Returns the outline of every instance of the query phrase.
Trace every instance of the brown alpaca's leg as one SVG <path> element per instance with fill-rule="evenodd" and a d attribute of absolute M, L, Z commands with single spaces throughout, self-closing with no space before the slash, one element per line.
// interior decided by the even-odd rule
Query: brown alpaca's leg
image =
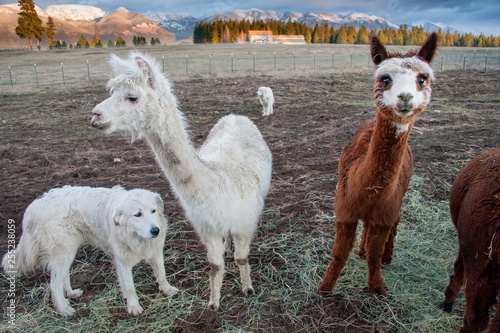
<path fill-rule="evenodd" d="M 366 238 L 367 226 L 365 221 L 363 221 L 362 235 L 361 240 L 359 247 L 358 256 L 363 259 L 367 258 L 366 257 Z"/>
<path fill-rule="evenodd" d="M 384 253 L 382 257 L 382 264 L 384 265 L 388 265 L 392 261 L 394 245 L 394 240 L 397 233 L 397 227 L 400 221 L 400 214 L 397 221 L 393 226 L 390 231 L 388 239 L 385 245 Z"/>
<path fill-rule="evenodd" d="M 500 310 L 497 306 L 497 310 L 494 318 L 491 324 L 489 331 L 489 333 L 499 333 L 500 331 Z"/>
<path fill-rule="evenodd" d="M 455 262 L 454 267 L 454 273 L 449 277 L 450 281 L 448 285 L 445 290 L 445 300 L 440 306 L 444 311 L 451 312 L 453 304 L 463 285 L 464 281 L 464 272 L 463 259 L 461 251 L 459 250 L 458 256 Z"/>
<path fill-rule="evenodd" d="M 338 278 L 345 264 L 353 247 L 356 233 L 357 222 L 340 222 L 336 221 L 336 228 L 335 243 L 333 249 L 333 257 L 328 267 L 322 282 L 317 291 L 320 293 L 326 293 L 331 291 L 335 285 Z"/>
<path fill-rule="evenodd" d="M 492 296 L 496 291 L 496 285 L 491 283 L 493 274 L 498 280 L 498 272 L 492 269 L 491 265 L 487 265 L 488 259 L 487 255 L 482 255 L 479 259 L 471 258 L 470 262 L 464 261 L 465 274 L 466 276 L 464 288 L 466 302 L 466 306 L 463 323 L 463 327 L 459 331 L 463 333 L 468 332 L 481 332 L 487 328 L 489 320 L 489 310 L 490 300 Z M 478 269 L 478 267 L 486 267 L 483 269 Z"/>
<path fill-rule="evenodd" d="M 379 295 L 386 295 L 386 292 L 383 286 L 383 280 L 381 272 L 382 262 L 382 256 L 384 252 L 385 245 L 388 239 L 391 227 L 380 226 L 367 223 L 368 227 L 367 234 L 366 248 L 367 252 L 367 263 L 369 272 L 368 281 L 368 289 L 371 294 L 375 293 Z"/>

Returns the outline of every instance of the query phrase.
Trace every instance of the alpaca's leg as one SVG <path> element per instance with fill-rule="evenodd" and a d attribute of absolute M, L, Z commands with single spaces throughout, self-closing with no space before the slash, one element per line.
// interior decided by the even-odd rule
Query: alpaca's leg
<path fill-rule="evenodd" d="M 465 274 L 466 276 L 464 288 L 466 303 L 463 326 L 459 331 L 463 333 L 468 332 L 481 332 L 487 328 L 489 320 L 489 310 L 490 300 L 496 291 L 496 285 L 490 283 L 493 275 L 498 279 L 498 272 L 493 270 L 491 266 L 487 265 L 488 258 L 484 255 L 479 256 L 483 258 L 471 258 L 470 262 L 464 261 Z M 483 270 L 477 267 L 485 267 Z"/>
<path fill-rule="evenodd" d="M 449 277 L 450 281 L 445 291 L 445 300 L 440 306 L 444 311 L 451 312 L 452 306 L 463 285 L 464 281 L 464 269 L 462 253 L 459 249 L 458 257 L 455 262 L 454 267 L 454 273 Z"/>
<path fill-rule="evenodd" d="M 132 315 L 139 315 L 143 312 L 143 308 L 140 306 L 137 294 L 134 285 L 132 271 L 132 267 L 119 258 L 115 258 L 114 263 L 117 273 L 118 281 L 127 304 L 127 312 Z"/>
<path fill-rule="evenodd" d="M 367 263 L 369 272 L 368 281 L 368 289 L 370 293 L 375 293 L 379 295 L 386 295 L 386 292 L 383 286 L 383 280 L 381 272 L 382 264 L 382 256 L 384 252 L 385 245 L 388 239 L 391 227 L 370 224 L 370 222 L 366 222 L 368 227 L 366 238 Z"/>
<path fill-rule="evenodd" d="M 159 290 L 164 294 L 168 296 L 172 296 L 179 292 L 179 290 L 169 284 L 166 278 L 166 274 L 165 270 L 163 254 L 164 253 L 160 252 L 150 260 L 150 264 L 153 270 L 153 273 L 159 286 Z"/>
<path fill-rule="evenodd" d="M 382 262 L 384 265 L 388 265 L 392 261 L 394 245 L 394 240 L 396 236 L 397 232 L 397 228 L 400 221 L 400 215 L 398 215 L 398 219 L 396 222 L 392 227 L 389 234 L 388 239 L 385 245 L 384 253 L 382 257 Z"/>
<path fill-rule="evenodd" d="M 245 237 L 237 236 L 234 237 L 235 247 L 234 258 L 239 267 L 240 271 L 240 276 L 242 288 L 243 293 L 247 296 L 255 293 L 254 288 L 252 287 L 250 275 L 250 267 L 248 261 L 248 257 L 250 249 L 250 237 Z"/>
<path fill-rule="evenodd" d="M 205 245 L 207 249 L 207 256 L 211 267 L 210 276 L 210 299 L 208 307 L 213 307 L 214 310 L 218 310 L 220 306 L 221 289 L 222 285 L 223 277 L 225 269 L 224 266 L 224 251 L 225 249 L 222 237 L 214 235 L 210 236 L 205 235 L 202 239 L 202 241 Z"/>
<path fill-rule="evenodd" d="M 500 332 L 500 307 L 497 306 L 496 314 L 495 315 L 493 321 L 492 321 L 490 326 L 489 333 L 496 333 Z"/>
<path fill-rule="evenodd" d="M 365 259 L 366 257 L 366 238 L 367 226 L 365 221 L 363 221 L 363 225 L 362 232 L 361 241 L 359 247 L 358 256 L 361 258 Z"/>
<path fill-rule="evenodd" d="M 356 232 L 357 222 L 343 222 L 337 221 L 335 227 L 336 225 L 335 243 L 333 249 L 333 257 L 328 267 L 322 282 L 317 292 L 323 293 L 330 292 L 333 288 L 345 264 L 354 245 L 355 236 Z"/>
<path fill-rule="evenodd" d="M 228 233 L 224 239 L 224 243 L 225 253 L 228 254 L 231 252 L 232 242 L 232 237 L 230 232 L 228 232 Z"/>

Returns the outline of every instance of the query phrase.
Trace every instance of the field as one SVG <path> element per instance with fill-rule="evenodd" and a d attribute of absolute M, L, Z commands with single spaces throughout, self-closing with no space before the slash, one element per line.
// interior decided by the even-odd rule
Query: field
<path fill-rule="evenodd" d="M 457 251 L 456 233 L 449 217 L 447 198 L 455 176 L 468 161 L 481 152 L 500 145 L 500 78 L 499 74 L 447 70 L 437 71 L 431 104 L 417 119 L 409 141 L 414 155 L 415 171 L 402 208 L 402 219 L 395 242 L 395 258 L 383 271 L 388 297 L 368 295 L 366 262 L 352 254 L 336 287 L 329 296 L 320 296 L 315 292 L 331 258 L 335 228 L 334 200 L 339 156 L 344 146 L 363 122 L 375 116 L 372 94 L 372 70 L 294 73 L 240 73 L 234 76 L 226 75 L 176 76 L 172 78 L 179 104 L 188 121 L 193 142 L 198 147 L 219 118 L 230 113 L 246 115 L 256 123 L 273 153 L 272 187 L 251 249 L 250 262 L 256 295 L 246 298 L 241 292 L 237 267 L 230 255 L 226 257 L 227 270 L 222 290 L 221 311 L 207 310 L 209 266 L 203 249 L 146 144 L 118 136 L 105 136 L 90 126 L 92 108 L 108 96 L 104 81 L 28 89 L 2 89 L 0 109 L 0 254 L 7 252 L 7 222 L 15 220 L 17 241 L 21 235 L 22 214 L 30 202 L 49 189 L 65 185 L 141 187 L 162 193 L 170 225 L 164 250 L 168 281 L 183 292 L 169 299 L 159 294 L 148 265 L 141 264 L 134 268 L 134 279 L 144 313 L 139 317 L 128 316 L 111 262 L 102 252 L 86 247 L 80 250 L 71 270 L 72 287 L 84 290 L 82 298 L 71 302 L 78 312 L 74 318 L 60 318 L 53 309 L 48 289 L 49 275 L 39 272 L 18 278 L 15 285 L 16 327 L 2 319 L 0 330 L 10 332 L 85 332 L 97 330 L 109 332 L 454 332 L 460 327 L 465 304 L 462 292 L 451 314 L 438 310 Z M 274 116 L 264 117 L 255 93 L 260 85 L 272 86 L 276 99 Z M 0 278 L 0 305 L 4 314 L 10 300 L 5 292 L 10 286 L 3 274 Z"/>

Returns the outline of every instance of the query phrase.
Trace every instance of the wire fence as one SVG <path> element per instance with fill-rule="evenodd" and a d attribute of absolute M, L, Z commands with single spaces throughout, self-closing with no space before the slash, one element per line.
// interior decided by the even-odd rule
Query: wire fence
<path fill-rule="evenodd" d="M 304 73 L 318 71 L 373 70 L 373 64 L 367 48 L 360 48 L 350 51 L 345 48 L 333 51 L 301 49 L 297 52 L 288 49 L 268 52 L 257 52 L 221 53 L 207 54 L 199 51 L 191 52 L 187 47 L 183 55 L 179 52 L 172 53 L 157 50 L 151 55 L 159 61 L 165 74 L 169 77 L 188 76 L 219 75 L 223 74 L 238 75 L 251 73 L 262 74 L 269 74 L 277 72 L 300 72 Z M 50 53 L 39 59 L 26 59 L 19 62 L 14 54 L 10 59 L 0 59 L 0 89 L 4 90 L 16 87 L 37 87 L 51 85 L 65 85 L 79 83 L 93 83 L 107 81 L 110 76 L 110 69 L 108 64 L 109 52 L 100 52 L 88 53 L 87 59 L 76 51 L 66 51 L 63 61 L 58 61 L 58 53 Z M 455 50 L 451 48 L 444 51 L 438 52 L 434 58 L 432 65 L 435 70 L 456 70 L 490 72 L 500 72 L 500 49 L 477 49 Z"/>

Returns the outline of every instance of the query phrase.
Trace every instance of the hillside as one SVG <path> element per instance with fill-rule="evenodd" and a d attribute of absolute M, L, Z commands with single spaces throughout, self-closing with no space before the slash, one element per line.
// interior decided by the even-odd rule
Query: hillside
<path fill-rule="evenodd" d="M 175 41 L 175 35 L 159 26 L 145 15 L 129 11 L 121 7 L 108 15 L 100 9 L 92 6 L 76 5 L 54 5 L 48 7 L 44 10 L 36 6 L 37 13 L 45 25 L 49 16 L 53 17 L 56 27 L 56 39 L 75 44 L 82 34 L 90 41 L 94 35 L 96 22 L 101 41 L 105 44 L 110 40 L 115 41 L 120 36 L 130 45 L 134 36 L 144 36 L 148 42 L 153 37 L 159 39 L 163 45 L 165 43 L 169 44 Z M 15 33 L 15 29 L 17 25 L 18 11 L 18 4 L 0 5 L 0 48 L 20 48 L 28 46 L 28 40 L 19 38 Z M 46 42 L 44 37 L 40 44 L 44 49 L 46 46 Z M 37 41 L 33 41 L 35 46 Z"/>

